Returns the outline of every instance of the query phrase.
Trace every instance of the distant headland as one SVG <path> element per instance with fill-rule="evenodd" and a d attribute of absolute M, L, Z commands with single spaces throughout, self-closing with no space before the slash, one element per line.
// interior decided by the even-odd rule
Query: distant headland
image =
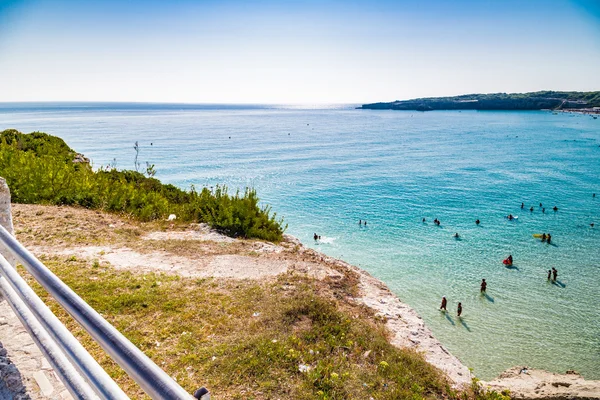
<path fill-rule="evenodd" d="M 357 109 L 374 109 L 381 110 L 385 109 L 398 110 L 428 111 L 439 110 L 544 110 L 542 109 L 581 111 L 600 113 L 600 91 L 585 92 L 538 91 L 540 92 L 518 93 L 471 94 L 449 97 L 441 97 L 421 98 L 409 100 L 398 100 L 391 102 L 382 102 L 362 105 Z"/>

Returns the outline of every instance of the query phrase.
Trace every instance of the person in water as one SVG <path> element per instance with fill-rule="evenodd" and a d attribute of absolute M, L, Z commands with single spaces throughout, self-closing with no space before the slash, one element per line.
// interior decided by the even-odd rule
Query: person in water
<path fill-rule="evenodd" d="M 481 285 L 480 289 L 481 293 L 485 293 L 487 288 L 487 284 L 485 280 L 486 279 L 482 279 Z"/>
<path fill-rule="evenodd" d="M 524 207 L 524 203 L 521 204 L 521 209 L 525 208 Z"/>
<path fill-rule="evenodd" d="M 510 265 L 514 264 L 513 263 L 513 259 L 512 255 L 510 255 L 507 257 L 507 261 L 508 260 Z"/>
<path fill-rule="evenodd" d="M 542 212 L 545 213 L 545 208 L 542 208 Z"/>
<path fill-rule="evenodd" d="M 313 236 L 313 237 L 315 241 L 319 239 L 319 237 L 315 232 Z"/>
<path fill-rule="evenodd" d="M 542 203 L 539 203 L 539 207 L 542 207 Z"/>
<path fill-rule="evenodd" d="M 460 237 L 458 233 L 455 233 L 454 236 L 455 238 L 459 238 Z"/>
<path fill-rule="evenodd" d="M 461 302 L 458 303 L 457 312 L 457 316 L 460 317 L 462 313 L 462 306 Z"/>
<path fill-rule="evenodd" d="M 546 237 L 546 242 L 549 243 L 551 242 L 551 235 L 549 232 Z"/>
<path fill-rule="evenodd" d="M 554 206 L 553 209 L 554 211 L 558 211 L 558 207 Z"/>
<path fill-rule="evenodd" d="M 359 219 L 359 225 L 362 225 L 362 221 L 363 220 Z"/>
<path fill-rule="evenodd" d="M 542 242 L 546 241 L 547 236 L 546 235 L 544 232 L 541 237 Z"/>
<path fill-rule="evenodd" d="M 422 218 L 422 222 L 425 223 L 426 221 L 426 219 L 424 218 Z"/>
<path fill-rule="evenodd" d="M 547 279 L 550 280 L 551 280 L 552 271 L 550 270 L 548 270 L 548 272 Z"/>
<path fill-rule="evenodd" d="M 553 277 L 553 281 L 556 281 L 557 280 L 557 276 L 558 272 L 557 271 L 553 266 L 552 271 Z"/>
<path fill-rule="evenodd" d="M 478 225 L 480 224 L 480 220 L 478 219 L 474 222 Z"/>
<path fill-rule="evenodd" d="M 534 209 L 533 206 L 530 208 L 530 212 L 533 212 Z"/>
<path fill-rule="evenodd" d="M 515 218 L 511 215 L 513 214 L 509 214 L 507 217 L 508 220 L 512 220 Z"/>
<path fill-rule="evenodd" d="M 442 297 L 442 301 L 441 303 L 440 310 L 442 310 L 447 311 L 446 306 L 447 308 L 447 301 L 446 297 Z"/>

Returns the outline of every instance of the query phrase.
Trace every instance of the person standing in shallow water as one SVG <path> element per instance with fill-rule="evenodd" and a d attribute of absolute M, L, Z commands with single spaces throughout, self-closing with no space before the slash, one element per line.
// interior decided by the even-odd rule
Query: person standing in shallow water
<path fill-rule="evenodd" d="M 446 297 L 442 297 L 442 301 L 441 303 L 440 310 L 447 311 L 446 306 L 447 308 L 447 301 Z"/>
<path fill-rule="evenodd" d="M 458 304 L 457 312 L 457 316 L 460 317 L 462 313 L 462 305 L 460 301 Z"/>
<path fill-rule="evenodd" d="M 485 279 L 482 279 L 480 290 L 481 293 L 485 293 L 487 288 L 487 284 Z"/>
<path fill-rule="evenodd" d="M 550 270 L 548 270 L 547 279 L 550 280 L 551 280 L 552 271 Z"/>
<path fill-rule="evenodd" d="M 557 279 L 557 274 L 558 274 L 557 270 L 553 267 L 552 266 L 553 281 L 556 281 Z"/>

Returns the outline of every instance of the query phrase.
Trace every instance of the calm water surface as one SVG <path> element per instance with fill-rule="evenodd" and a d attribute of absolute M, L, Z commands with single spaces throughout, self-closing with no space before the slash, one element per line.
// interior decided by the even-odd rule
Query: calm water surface
<path fill-rule="evenodd" d="M 255 187 L 264 203 L 272 206 L 289 224 L 288 233 L 298 237 L 307 245 L 361 267 L 384 281 L 400 298 L 418 311 L 436 336 L 481 378 L 489 379 L 510 366 L 523 365 L 560 372 L 573 368 L 588 378 L 600 379 L 600 121 L 587 116 L 544 112 L 404 112 L 353 110 L 350 106 L 325 109 L 296 109 L 288 107 L 237 106 L 89 105 L 76 107 L 0 104 L 0 129 L 13 128 L 26 132 L 38 130 L 62 137 L 72 147 L 90 157 L 96 167 L 116 162 L 118 168 L 133 168 L 135 140 L 141 145 L 140 159 L 156 165 L 158 179 L 184 187 L 225 184 L 232 188 Z M 531 237 L 533 233 L 552 232 L 553 242 L 550 246 Z M 442 296 L 448 297 L 450 314 L 446 317 L 437 310 Z M 559 270 L 557 285 L 546 280 L 546 273 L 552 266 Z M 500 262 L 512 253 L 516 267 L 507 270 Z M 483 277 L 488 281 L 488 296 L 479 295 L 479 283 Z M 462 321 L 455 316 L 457 302 L 464 304 Z M 318 244 L 311 240 L 314 231 L 324 238 Z M 504 218 L 510 213 L 519 217 L 515 222 Z M 440 228 L 431 223 L 434 218 L 442 220 Z M 367 227 L 357 225 L 360 218 L 368 221 Z"/>

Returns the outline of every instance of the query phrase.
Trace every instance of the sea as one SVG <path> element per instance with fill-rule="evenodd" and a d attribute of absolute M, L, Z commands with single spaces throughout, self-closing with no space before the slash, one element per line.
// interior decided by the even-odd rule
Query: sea
<path fill-rule="evenodd" d="M 543 111 L 442 111 L 422 112 L 355 109 L 355 105 L 305 106 L 273 105 L 215 105 L 110 103 L 0 103 L 0 129 L 14 128 L 22 132 L 42 131 L 63 138 L 68 145 L 91 159 L 94 167 L 115 166 L 120 169 L 135 169 L 134 143 L 138 142 L 140 169 L 153 164 L 158 179 L 185 188 L 225 185 L 232 191 L 256 188 L 262 205 L 267 205 L 289 225 L 286 232 L 300 239 L 305 245 L 363 268 L 387 284 L 396 295 L 420 314 L 437 338 L 481 379 L 491 379 L 509 367 L 524 366 L 558 372 L 576 370 L 589 379 L 600 379 L 600 119 L 580 114 Z M 551 244 L 532 237 L 539 233 L 552 233 Z M 547 271 L 554 267 L 559 272 L 556 282 L 547 279 Z M 439 312 L 442 295 L 448 299 L 448 313 Z M 501 262 L 510 254 L 515 259 L 512 268 Z M 487 293 L 480 293 L 480 280 L 487 279 Z M 463 304 L 462 318 L 455 316 L 458 302 Z"/>

